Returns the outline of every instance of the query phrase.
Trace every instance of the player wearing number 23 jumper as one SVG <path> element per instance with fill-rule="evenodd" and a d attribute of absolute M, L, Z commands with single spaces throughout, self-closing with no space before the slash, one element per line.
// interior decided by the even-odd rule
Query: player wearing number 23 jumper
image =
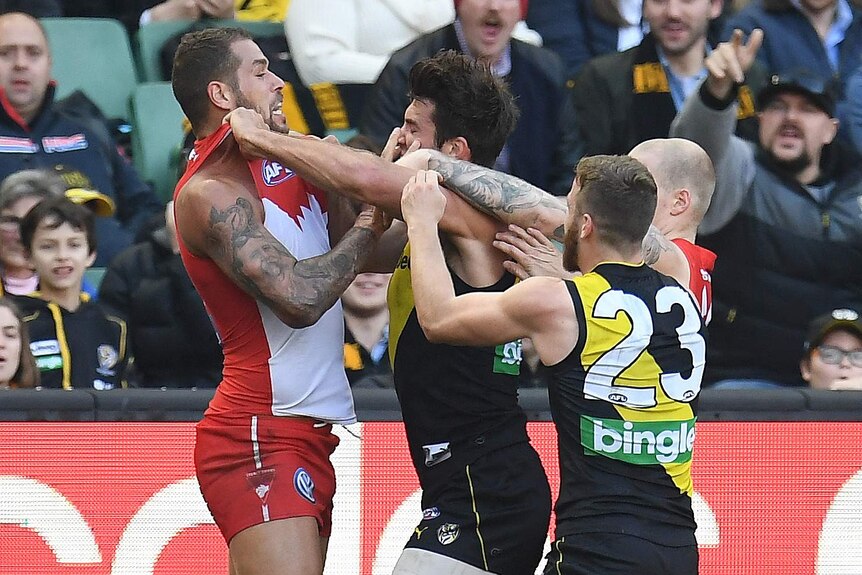
<path fill-rule="evenodd" d="M 706 356 L 705 324 L 691 293 L 674 279 L 644 265 L 641 245 L 656 208 L 656 185 L 651 175 L 638 160 L 625 156 L 597 156 L 581 159 L 570 195 L 565 230 L 564 267 L 583 270 L 585 275 L 568 280 L 533 276 L 500 293 L 476 293 L 456 296 L 451 283 L 443 282 L 445 267 L 436 228 L 428 222 L 446 207 L 434 172 L 420 172 L 403 194 L 402 207 L 412 248 L 411 274 L 418 319 L 429 339 L 460 345 L 489 345 L 530 336 L 542 362 L 551 372 L 550 404 L 558 435 L 560 467 L 560 492 L 556 505 L 556 538 L 546 566 L 546 574 L 629 574 L 696 575 L 698 563 L 690 470 L 697 402 Z"/>

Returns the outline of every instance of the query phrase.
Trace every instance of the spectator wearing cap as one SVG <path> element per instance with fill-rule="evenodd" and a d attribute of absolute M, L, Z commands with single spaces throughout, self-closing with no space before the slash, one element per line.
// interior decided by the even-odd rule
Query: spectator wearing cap
<path fill-rule="evenodd" d="M 672 135 L 691 139 L 703 147 L 715 164 L 717 179 L 714 197 L 699 229 L 699 242 L 719 256 L 712 276 L 714 301 L 705 381 L 732 380 L 744 386 L 762 380 L 783 385 L 799 385 L 798 357 L 808 325 L 814 317 L 830 310 L 845 307 L 862 310 L 862 174 L 857 157 L 833 141 L 839 128 L 829 79 L 804 70 L 774 76 L 758 96 L 760 127 L 756 144 L 734 137 L 736 83 L 753 62 L 763 36 L 756 30 L 745 43 L 740 31 L 731 42 L 720 44 L 707 59 L 708 77 L 688 101 L 672 127 Z"/>
<path fill-rule="evenodd" d="M 488 64 L 495 75 L 506 79 L 520 109 L 520 118 L 497 161 L 494 168 L 519 177 L 536 186 L 564 196 L 571 187 L 573 170 L 582 153 L 570 90 L 566 87 L 564 65 L 557 55 L 548 50 L 513 38 L 513 29 L 526 11 L 528 0 L 455 0 L 456 19 L 453 23 L 421 37 L 394 53 L 384 68 L 368 96 L 360 130 L 382 149 L 394 127 L 403 125 L 404 110 L 411 104 L 407 92 L 409 70 L 417 61 L 449 49 L 469 55 Z"/>
<path fill-rule="evenodd" d="M 48 168 L 61 164 L 85 176 L 88 182 L 87 189 L 95 190 L 111 199 L 116 207 L 115 217 L 97 219 L 96 225 L 100 248 L 95 266 L 105 266 L 114 255 L 132 243 L 137 232 L 162 207 L 154 193 L 142 180 L 128 160 L 121 156 L 104 126 L 104 134 L 98 123 L 73 117 L 54 102 L 55 88 L 51 78 L 51 60 L 46 36 L 39 21 L 22 13 L 0 14 L 0 178 L 25 169 Z"/>
<path fill-rule="evenodd" d="M 771 74 L 784 74 L 802 67 L 835 78 L 837 86 L 837 117 L 846 123 L 844 104 L 851 101 L 843 97 L 843 91 L 850 76 L 862 62 L 862 11 L 849 0 L 752 0 L 747 6 L 727 20 L 722 39 L 730 38 L 735 29 L 740 29 L 747 34 L 756 29 L 764 30 L 764 44 L 757 57 Z"/>
<path fill-rule="evenodd" d="M 862 321 L 857 311 L 848 309 L 838 309 L 817 317 L 811 322 L 806 339 L 803 358 L 800 362 L 800 370 L 802 377 L 812 389 L 833 390 L 862 390 Z"/>
<path fill-rule="evenodd" d="M 109 217 L 113 212 L 113 203 L 108 197 L 93 191 L 73 188 L 67 189 L 66 183 L 59 175 L 47 170 L 23 170 L 7 176 L 0 185 L 0 281 L 0 294 L 26 295 L 38 289 L 39 280 L 20 237 L 20 222 L 30 209 L 43 200 L 59 196 L 64 194 L 75 203 L 82 204 L 89 208 L 95 215 Z M 83 290 L 93 297 L 96 297 L 96 290 L 85 281 Z"/>
<path fill-rule="evenodd" d="M 20 221 L 32 207 L 45 199 L 62 195 L 64 187 L 62 181 L 48 173 L 37 170 L 25 170 L 6 177 L 0 185 L 0 280 L 0 294 L 26 295 L 36 290 L 38 286 L 38 276 L 30 261 L 20 237 Z"/>

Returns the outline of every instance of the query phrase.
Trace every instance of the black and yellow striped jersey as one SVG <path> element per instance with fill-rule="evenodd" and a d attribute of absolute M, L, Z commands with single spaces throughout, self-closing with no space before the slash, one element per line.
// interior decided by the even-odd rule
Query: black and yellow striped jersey
<path fill-rule="evenodd" d="M 518 387 L 521 356 L 519 341 L 493 347 L 454 346 L 430 343 L 424 335 L 415 311 L 410 270 L 410 248 L 408 244 L 390 281 L 388 292 L 390 315 L 390 338 L 389 351 L 396 388 L 412 459 L 423 489 L 427 492 L 480 455 L 501 447 L 527 441 L 525 416 L 518 404 Z M 507 273 L 494 285 L 484 288 L 471 287 L 450 271 L 457 295 L 469 292 L 502 292 L 513 284 L 515 277 Z"/>
<path fill-rule="evenodd" d="M 693 545 L 695 525 L 691 506 L 692 484 L 690 473 L 697 403 L 706 355 L 705 326 L 691 294 L 676 281 L 643 265 L 603 263 L 590 273 L 566 282 L 579 323 L 578 343 L 568 357 L 551 368 L 550 403 L 558 434 L 561 475 L 560 495 L 556 505 L 557 536 L 589 532 L 627 533 L 666 545 Z"/>
<path fill-rule="evenodd" d="M 71 389 L 76 388 L 105 390 L 127 386 L 126 377 L 130 359 L 127 347 L 127 326 L 122 319 L 107 315 L 98 303 L 90 300 L 88 294 L 82 293 L 80 306 L 73 313 L 56 303 L 42 300 L 36 291 L 29 296 L 16 296 L 15 300 L 21 309 L 28 328 L 31 342 L 30 347 L 40 372 L 41 387 Z"/>

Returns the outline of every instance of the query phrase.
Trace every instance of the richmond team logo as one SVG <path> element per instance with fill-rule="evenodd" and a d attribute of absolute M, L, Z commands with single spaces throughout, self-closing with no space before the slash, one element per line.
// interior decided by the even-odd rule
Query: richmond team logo
<path fill-rule="evenodd" d="M 441 545 L 448 545 L 454 542 L 460 536 L 460 529 L 459 524 L 447 523 L 440 526 L 437 531 L 437 537 Z"/>
<path fill-rule="evenodd" d="M 280 163 L 269 160 L 264 160 L 261 165 L 262 174 L 262 178 L 265 184 L 270 187 L 275 186 L 295 176 L 294 172 L 282 166 Z"/>
<path fill-rule="evenodd" d="M 314 483 L 311 477 L 304 468 L 298 468 L 294 475 L 293 483 L 298 494 L 313 504 L 316 503 L 313 491 L 314 489 Z"/>
<path fill-rule="evenodd" d="M 100 369 L 109 370 L 116 366 L 119 360 L 119 355 L 117 351 L 113 346 L 106 344 L 98 345 L 97 352 L 98 361 Z"/>

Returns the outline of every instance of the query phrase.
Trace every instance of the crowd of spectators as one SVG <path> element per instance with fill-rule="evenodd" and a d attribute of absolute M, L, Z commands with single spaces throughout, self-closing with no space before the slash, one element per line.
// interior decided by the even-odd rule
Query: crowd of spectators
<path fill-rule="evenodd" d="M 349 126 L 372 146 L 383 146 L 411 100 L 406 91 L 409 69 L 419 60 L 448 48 L 487 62 L 494 74 L 506 79 L 517 99 L 521 117 L 494 166 L 559 196 L 568 192 L 575 163 L 586 154 L 623 154 L 645 140 L 675 136 L 695 140 L 709 153 L 717 172 L 717 187 L 697 240 L 717 254 L 705 386 L 730 387 L 804 386 L 828 389 L 861 389 L 862 229 L 862 8 L 853 0 L 341 0 L 322 3 L 309 0 L 138 0 L 134 2 L 103 0 L 0 0 L 0 296 L 2 386 L 211 387 L 219 382 L 221 356 L 215 332 L 177 254 L 170 214 L 108 128 L 55 96 L 47 34 L 35 17 L 98 17 L 119 19 L 132 37 L 139 28 L 158 21 L 258 20 L 283 23 L 293 67 L 304 86 L 362 84 L 362 114 Z M 79 284 L 63 287 L 72 302 L 53 315 L 84 316 L 77 309 L 99 308 L 92 321 L 121 326 L 128 347 L 106 358 L 108 342 L 93 342 L 86 363 L 98 371 L 77 377 L 48 349 L 56 337 L 33 338 L 33 301 L 45 288 L 18 226 L 31 208 L 45 201 L 61 202 L 63 194 L 94 214 L 94 244 L 83 259 L 106 271 L 99 291 L 82 276 Z M 386 348 L 388 331 L 384 300 L 386 277 L 361 276 L 344 297 L 346 321 L 345 367 L 357 387 L 391 387 Z M 525 370 L 525 385 L 535 385 L 537 365 Z M 30 347 L 40 369 L 30 374 Z"/>

